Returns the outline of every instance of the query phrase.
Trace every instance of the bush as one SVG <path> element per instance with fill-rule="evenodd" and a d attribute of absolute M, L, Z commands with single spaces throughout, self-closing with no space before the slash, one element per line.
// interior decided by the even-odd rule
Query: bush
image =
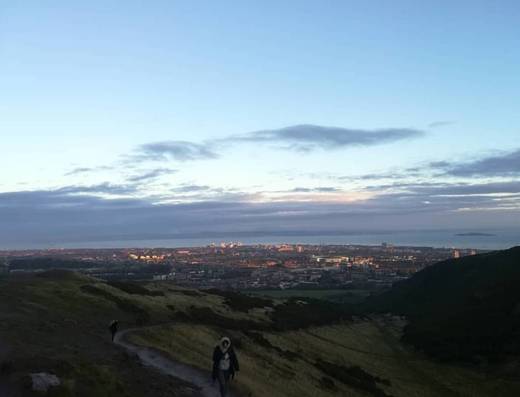
<path fill-rule="evenodd" d="M 328 390 L 335 391 L 337 388 L 333 380 L 327 377 L 322 377 L 319 382 L 319 386 L 323 389 Z"/>
<path fill-rule="evenodd" d="M 265 329 L 266 325 L 255 321 L 231 318 L 221 315 L 206 307 L 197 307 L 191 306 L 185 315 L 178 315 L 177 318 L 182 321 L 212 326 L 226 330 L 243 330 L 241 331 L 256 329 Z"/>
<path fill-rule="evenodd" d="M 12 361 L 4 361 L 0 363 L 0 375 L 8 375 L 13 372 L 14 368 L 14 365 Z"/>
<path fill-rule="evenodd" d="M 162 291 L 154 290 L 150 290 L 144 287 L 138 283 L 132 282 L 113 281 L 106 283 L 111 286 L 129 294 L 148 296 L 164 296 L 164 293 Z"/>
<path fill-rule="evenodd" d="M 367 392 L 375 397 L 391 397 L 378 387 L 378 383 L 390 386 L 390 381 L 372 375 L 358 366 L 351 366 L 349 367 L 332 363 L 320 359 L 314 364 L 318 369 L 327 375 L 353 388 Z"/>
<path fill-rule="evenodd" d="M 264 348 L 275 351 L 282 357 L 292 360 L 300 359 L 301 355 L 297 353 L 288 350 L 284 350 L 279 347 L 272 344 L 268 339 L 264 337 L 264 335 L 258 332 L 245 331 L 246 336 L 252 340 L 255 344 Z"/>
<path fill-rule="evenodd" d="M 346 320 L 350 320 L 352 316 L 352 311 L 349 306 L 340 304 L 332 304 L 328 302 L 320 300 L 307 298 L 304 300 L 293 298 L 283 304 L 275 306 L 274 310 L 270 315 L 276 329 L 281 331 L 286 330 L 291 330 L 331 324 Z"/>
<path fill-rule="evenodd" d="M 186 290 L 170 288 L 169 287 L 168 291 L 179 294 L 181 294 L 192 297 L 199 297 L 204 295 L 204 294 L 198 291 L 192 290 Z"/>
<path fill-rule="evenodd" d="M 209 294 L 217 295 L 225 298 L 225 304 L 227 305 L 233 310 L 244 312 L 257 308 L 272 307 L 273 305 L 273 301 L 269 299 L 259 297 L 255 297 L 232 291 L 227 291 L 215 289 L 210 289 L 206 291 Z"/>

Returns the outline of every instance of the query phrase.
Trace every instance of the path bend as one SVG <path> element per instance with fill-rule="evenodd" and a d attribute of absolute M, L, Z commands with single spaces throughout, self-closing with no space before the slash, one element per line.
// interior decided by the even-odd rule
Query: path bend
<path fill-rule="evenodd" d="M 213 383 L 210 371 L 205 371 L 186 364 L 182 363 L 167 356 L 163 353 L 153 348 L 136 345 L 128 341 L 127 335 L 135 331 L 139 331 L 139 328 L 131 328 L 117 332 L 114 342 L 129 352 L 137 355 L 143 364 L 155 368 L 164 374 L 173 376 L 190 383 L 199 388 L 200 397 L 215 397 L 219 396 L 218 386 L 217 382 Z M 242 397 L 232 390 L 228 390 L 228 397 Z"/>

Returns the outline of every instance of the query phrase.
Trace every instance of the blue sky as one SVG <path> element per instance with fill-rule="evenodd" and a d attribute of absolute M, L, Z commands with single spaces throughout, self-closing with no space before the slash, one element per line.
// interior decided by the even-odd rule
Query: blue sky
<path fill-rule="evenodd" d="M 164 237 L 185 233 L 316 230 L 515 227 L 520 222 L 520 73 L 520 5 L 515 1 L 461 1 L 401 1 L 176 1 L 4 2 L 0 4 L 0 125 L 2 140 L 0 192 L 0 237 L 28 245 L 44 240 L 56 245 L 74 233 L 78 239 L 93 239 L 98 231 L 107 239 L 125 239 L 129 227 Z"/>

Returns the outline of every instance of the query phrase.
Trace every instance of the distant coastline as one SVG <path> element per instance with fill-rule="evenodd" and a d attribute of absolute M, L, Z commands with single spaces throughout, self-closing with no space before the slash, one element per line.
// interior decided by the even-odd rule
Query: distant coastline
<path fill-rule="evenodd" d="M 472 232 L 468 232 L 470 233 L 461 233 L 455 234 L 455 236 L 459 236 L 474 237 L 479 237 L 492 236 L 496 236 L 496 234 L 488 233 Z"/>
<path fill-rule="evenodd" d="M 286 244 L 347 245 L 379 245 L 383 242 L 397 246 L 410 246 L 423 247 L 496 250 L 509 248 L 515 246 L 520 246 L 520 229 L 493 229 L 483 232 L 460 230 L 430 230 L 365 232 L 346 232 L 342 236 L 340 232 L 334 233 L 310 235 L 309 231 L 294 235 L 278 233 L 274 235 L 268 232 L 262 234 L 258 233 L 254 235 L 245 233 L 227 233 L 204 236 L 196 235 L 186 235 L 185 239 L 178 236 L 156 236 L 146 239 L 128 239 L 107 238 L 103 240 L 92 240 L 80 241 L 74 240 L 64 241 L 38 242 L 28 246 L 19 242 L 11 243 L 5 240 L 0 240 L 0 250 L 23 249 L 78 248 L 130 248 L 135 247 L 158 248 L 187 247 L 198 247 L 225 241 L 238 241 L 244 244 L 252 245 L 259 244 Z"/>

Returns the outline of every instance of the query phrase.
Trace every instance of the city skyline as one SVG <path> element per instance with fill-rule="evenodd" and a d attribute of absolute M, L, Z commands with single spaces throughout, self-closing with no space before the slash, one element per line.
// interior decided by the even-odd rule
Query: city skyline
<path fill-rule="evenodd" d="M 405 230 L 474 230 L 517 229 L 520 222 L 520 116 L 515 105 L 520 103 L 520 79 L 516 71 L 520 63 L 518 47 L 520 6 L 513 1 L 418 4 L 405 0 L 394 2 L 250 2 L 246 5 L 229 2 L 154 2 L 153 6 L 131 2 L 107 4 L 98 0 L 84 4 L 27 2 L 0 6 L 0 85 L 4 94 L 0 99 L 0 129 L 2 133 L 0 200 L 0 240 L 4 246 L 28 247 L 90 241 L 158 240 L 182 236 L 277 235 Z"/>

